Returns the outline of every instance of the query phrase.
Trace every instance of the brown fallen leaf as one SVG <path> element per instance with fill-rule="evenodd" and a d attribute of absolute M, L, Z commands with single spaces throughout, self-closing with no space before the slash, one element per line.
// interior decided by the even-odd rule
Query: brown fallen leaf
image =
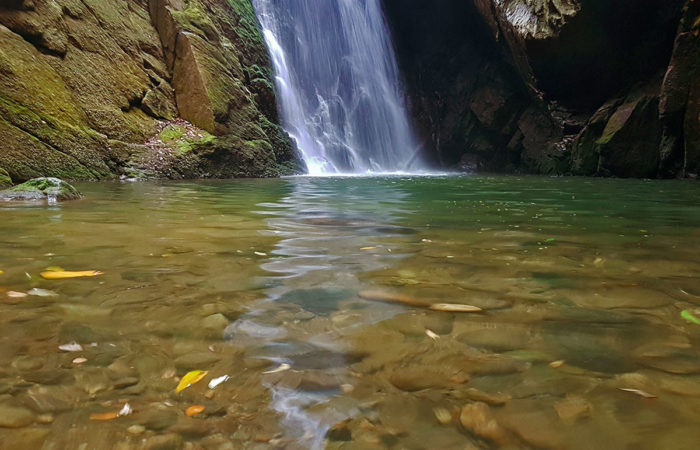
<path fill-rule="evenodd" d="M 565 361 L 563 360 L 558 360 L 550 363 L 549 366 L 552 368 L 558 368 L 562 367 L 565 363 Z"/>
<path fill-rule="evenodd" d="M 186 416 L 188 417 L 192 417 L 196 415 L 200 414 L 205 410 L 205 406 L 199 405 L 194 405 L 189 407 L 188 407 L 185 412 Z"/>
<path fill-rule="evenodd" d="M 120 416 L 119 412 L 111 412 L 107 413 L 101 413 L 91 414 L 90 416 L 90 420 L 97 421 L 106 421 L 115 419 L 119 417 L 121 417 Z"/>
<path fill-rule="evenodd" d="M 658 397 L 654 395 L 649 393 L 642 390 L 626 388 L 618 388 L 619 390 L 632 393 L 647 399 L 655 399 Z"/>
<path fill-rule="evenodd" d="M 381 291 L 375 291 L 369 290 L 359 292 L 359 297 L 368 300 L 378 301 L 403 304 L 408 306 L 421 307 L 429 307 L 430 303 L 426 301 L 413 298 L 408 296 Z"/>

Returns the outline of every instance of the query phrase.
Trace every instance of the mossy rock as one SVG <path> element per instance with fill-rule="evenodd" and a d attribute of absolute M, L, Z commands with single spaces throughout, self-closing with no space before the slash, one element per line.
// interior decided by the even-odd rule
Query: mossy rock
<path fill-rule="evenodd" d="M 82 197 L 75 187 L 60 179 L 51 177 L 47 178 L 36 178 L 6 190 L 0 192 L 0 198 L 8 200 L 47 200 L 51 202 L 80 199 Z"/>
<path fill-rule="evenodd" d="M 0 189 L 6 188 L 12 186 L 12 180 L 9 175 L 4 169 L 0 168 Z"/>
<path fill-rule="evenodd" d="M 158 136 L 161 142 L 174 150 L 179 154 L 184 154 L 189 152 L 199 145 L 209 143 L 214 140 L 214 136 L 203 130 L 189 130 L 185 126 L 177 124 L 171 124 L 162 130 Z"/>

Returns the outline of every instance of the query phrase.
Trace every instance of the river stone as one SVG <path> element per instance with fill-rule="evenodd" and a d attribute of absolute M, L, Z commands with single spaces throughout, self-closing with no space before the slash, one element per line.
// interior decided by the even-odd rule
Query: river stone
<path fill-rule="evenodd" d="M 479 402 L 483 402 L 492 405 L 502 405 L 506 403 L 511 400 L 511 396 L 507 394 L 501 393 L 489 394 L 491 393 L 484 392 L 474 388 L 469 388 L 464 392 L 466 397 L 471 400 Z"/>
<path fill-rule="evenodd" d="M 212 353 L 200 352 L 198 353 L 189 353 L 176 358 L 174 362 L 176 367 L 180 369 L 190 369 L 195 368 L 203 370 L 209 367 L 219 361 L 220 357 Z"/>
<path fill-rule="evenodd" d="M 0 405 L 0 427 L 11 428 L 19 428 L 27 426 L 34 422 L 34 416 L 31 411 L 25 408 L 6 405 Z"/>
<path fill-rule="evenodd" d="M 35 178 L 9 189 L 0 192 L 0 199 L 15 200 L 37 200 L 62 201 L 79 199 L 83 196 L 73 186 L 57 178 L 48 177 L 50 178 Z"/>
<path fill-rule="evenodd" d="M 38 357 L 28 356 L 20 356 L 13 361 L 12 364 L 13 367 L 20 371 L 33 371 L 41 369 L 43 367 L 44 363 L 43 359 Z"/>
<path fill-rule="evenodd" d="M 550 409 L 551 414 L 540 409 L 543 405 L 538 401 L 522 401 L 518 402 L 514 401 L 505 406 L 499 413 L 500 422 L 524 441 L 535 448 L 542 449 L 558 449 L 564 447 L 563 438 L 559 431 L 561 428 L 558 424 L 553 410 Z"/>
<path fill-rule="evenodd" d="M 554 404 L 554 408 L 561 419 L 568 424 L 572 424 L 582 418 L 590 416 L 592 409 L 592 405 L 582 397 L 573 395 L 565 398 L 565 399 L 558 401 Z"/>
<path fill-rule="evenodd" d="M 222 338 L 223 332 L 230 323 L 230 322 L 224 315 L 220 313 L 216 313 L 208 316 L 201 320 L 200 324 L 202 328 L 207 331 L 209 335 L 213 335 L 218 338 Z"/>
<path fill-rule="evenodd" d="M 140 448 L 143 450 L 177 450 L 183 448 L 184 443 L 182 437 L 176 434 L 165 434 L 167 435 L 154 436 L 145 440 Z"/>
<path fill-rule="evenodd" d="M 455 338 L 460 342 L 464 343 L 473 347 L 486 349 L 496 352 L 501 352 L 526 348 L 532 339 L 531 333 L 526 327 L 516 325 L 496 323 L 489 323 L 479 326 L 475 326 L 470 330 L 460 334 Z"/>
<path fill-rule="evenodd" d="M 23 379 L 29 382 L 45 385 L 51 385 L 68 384 L 73 381 L 74 377 L 73 374 L 65 370 L 40 370 L 36 371 L 30 371 L 21 375 Z"/>
<path fill-rule="evenodd" d="M 407 336 L 421 337 L 426 336 L 426 330 L 429 330 L 439 335 L 446 335 L 451 333 L 453 327 L 454 317 L 451 315 L 420 311 L 422 312 L 411 312 L 399 315 L 391 319 L 384 321 L 383 325 L 390 329 L 395 330 Z"/>
<path fill-rule="evenodd" d="M 461 411 L 459 420 L 462 426 L 465 430 L 479 437 L 493 442 L 500 445 L 506 445 L 509 441 L 508 434 L 500 425 L 496 420 L 490 410 L 489 406 L 484 403 L 472 403 L 464 406 Z"/>
<path fill-rule="evenodd" d="M 331 441 L 352 441 L 352 433 L 349 427 L 349 425 L 352 419 L 348 419 L 344 421 L 336 424 L 331 427 L 327 432 L 326 437 Z"/>
<path fill-rule="evenodd" d="M 449 385 L 449 380 L 443 375 L 422 369 L 400 369 L 389 375 L 389 381 L 398 389 L 409 392 L 413 392 L 431 388 L 442 388 Z"/>
<path fill-rule="evenodd" d="M 94 395 L 100 392 L 105 391 L 112 387 L 112 383 L 105 371 L 100 369 L 96 370 L 90 370 L 90 371 L 83 369 L 76 374 L 76 383 L 82 390 L 90 395 Z"/>
<path fill-rule="evenodd" d="M 75 397 L 75 393 L 69 390 L 69 388 L 61 386 L 51 386 L 49 387 L 36 385 L 28 389 L 26 397 L 24 401 L 24 405 L 40 414 L 63 412 L 71 410 L 73 406 L 70 399 Z"/>
<path fill-rule="evenodd" d="M 135 377 L 127 377 L 116 380 L 114 383 L 114 387 L 117 389 L 121 389 L 132 386 L 138 384 L 139 380 L 139 378 Z"/>
<path fill-rule="evenodd" d="M 167 410 L 157 410 L 148 410 L 140 413 L 134 416 L 138 424 L 142 425 L 151 430 L 158 431 L 164 430 L 172 426 L 177 422 L 178 416 L 175 411 Z"/>

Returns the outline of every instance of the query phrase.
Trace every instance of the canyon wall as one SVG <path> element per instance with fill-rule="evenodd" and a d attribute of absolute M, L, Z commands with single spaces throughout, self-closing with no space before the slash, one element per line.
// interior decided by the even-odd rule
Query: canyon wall
<path fill-rule="evenodd" d="M 700 19 L 697 0 L 546 0 L 480 0 L 425 2 L 420 0 L 384 1 L 385 11 L 391 25 L 414 118 L 426 148 L 438 165 L 466 170 L 515 173 L 566 174 L 635 177 L 655 177 L 698 176 L 698 94 L 700 84 L 698 75 Z"/>

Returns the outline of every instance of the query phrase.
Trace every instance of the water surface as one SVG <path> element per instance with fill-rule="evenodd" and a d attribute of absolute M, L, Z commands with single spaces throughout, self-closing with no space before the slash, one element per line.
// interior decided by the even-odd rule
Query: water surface
<path fill-rule="evenodd" d="M 79 185 L 86 199 L 52 206 L 21 203 L 0 203 L 0 422 L 0 448 L 132 448 L 163 442 L 197 448 L 573 448 L 695 448 L 700 437 L 700 327 L 681 318 L 684 309 L 700 318 L 700 186 L 688 182 L 521 177 L 379 178 L 293 178 L 277 180 Z M 38 275 L 48 267 L 105 272 L 98 278 L 48 281 Z M 204 380 L 176 394 L 177 380 L 191 370 L 209 371 Z M 482 313 L 450 313 L 428 309 L 439 302 L 482 307 Z M 92 414 L 119 411 L 127 402 L 134 413 L 105 421 L 89 420 Z M 188 418 L 184 411 L 191 405 L 204 405 L 204 413 Z M 80 352 L 61 352 L 59 346 L 74 342 L 83 346 Z M 212 390 L 206 384 L 223 374 L 232 377 Z"/>

